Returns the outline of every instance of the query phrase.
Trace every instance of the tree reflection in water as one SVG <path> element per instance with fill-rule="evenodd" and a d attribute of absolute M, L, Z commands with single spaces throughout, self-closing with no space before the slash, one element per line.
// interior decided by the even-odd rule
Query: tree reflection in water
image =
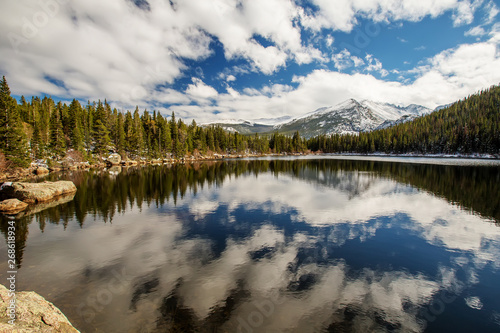
<path fill-rule="evenodd" d="M 112 231 L 102 229 L 98 238 L 110 245 L 91 243 L 87 246 L 108 249 L 109 262 L 95 263 L 88 259 L 82 274 L 76 267 L 69 273 L 78 275 L 78 281 L 70 282 L 66 292 L 58 294 L 62 309 L 81 330 L 121 331 L 126 323 L 131 331 L 185 332 L 282 331 L 421 331 L 427 325 L 430 330 L 439 331 L 447 322 L 446 317 L 462 314 L 457 302 L 446 304 L 448 311 L 438 316 L 426 313 L 438 295 L 444 291 L 456 295 L 467 292 L 468 286 L 475 285 L 480 265 L 491 262 L 500 251 L 498 230 L 485 237 L 480 225 L 470 225 L 471 230 L 465 239 L 461 228 L 468 228 L 467 223 L 500 222 L 500 173 L 497 167 L 450 166 L 366 161 L 296 159 L 292 160 L 241 160 L 102 170 L 51 175 L 52 179 L 72 179 L 79 188 L 74 200 L 39 211 L 29 211 L 16 217 L 16 252 L 19 268 L 23 267 L 23 251 L 27 247 L 30 224 L 35 222 L 43 233 L 48 224 L 62 224 L 64 230 L 74 222 L 88 234 L 98 221 L 113 225 Z M 128 271 L 127 293 L 117 294 L 88 321 L 77 310 L 82 303 L 90 309 L 88 297 L 98 293 L 120 267 Z M 129 237 L 141 236 L 121 248 L 113 245 L 114 237 L 124 239 L 127 232 Z M 129 322 L 109 324 L 109 318 L 134 317 L 133 327 Z M 2 216 L 0 227 L 6 237 L 8 217 Z M 446 214 L 436 213 L 443 207 L 447 207 Z M 139 233 L 137 223 L 145 223 Z M 430 322 L 425 316 L 438 318 Z M 489 274 L 498 275 L 494 268 Z"/>

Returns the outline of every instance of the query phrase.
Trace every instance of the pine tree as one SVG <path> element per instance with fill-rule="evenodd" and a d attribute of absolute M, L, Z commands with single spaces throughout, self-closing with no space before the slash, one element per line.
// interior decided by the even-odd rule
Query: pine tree
<path fill-rule="evenodd" d="M 74 98 L 69 107 L 69 121 L 71 130 L 70 133 L 71 146 L 72 146 L 74 150 L 83 151 L 83 137 L 84 139 L 82 128 L 83 128 L 82 121 L 83 116 L 82 113 L 82 109 L 80 103 Z"/>
<path fill-rule="evenodd" d="M 187 126 L 183 123 L 181 119 L 179 119 L 177 126 L 178 130 L 178 134 L 175 151 L 176 149 L 176 155 L 178 158 L 182 158 L 186 155 L 188 147 L 188 135 Z"/>
<path fill-rule="evenodd" d="M 84 138 L 85 148 L 87 152 L 90 152 L 92 147 L 93 141 L 93 137 L 94 115 L 94 105 L 92 105 L 89 100 L 86 109 L 86 115 L 85 113 L 83 128 L 84 126 Z"/>
<path fill-rule="evenodd" d="M 165 153 L 170 153 L 171 151 L 172 146 L 171 133 L 170 127 L 168 121 L 159 114 L 157 118 L 159 130 L 160 142 L 159 146 L 160 154 L 164 157 Z"/>
<path fill-rule="evenodd" d="M 127 111 L 125 115 L 124 127 L 125 137 L 125 149 L 128 153 L 132 151 L 132 146 L 133 126 L 133 120 L 132 115 L 130 111 Z"/>
<path fill-rule="evenodd" d="M 64 156 L 66 148 L 66 141 L 64 136 L 62 119 L 61 112 L 61 105 L 60 101 L 55 109 L 52 113 L 50 120 L 50 133 L 49 146 L 52 151 L 56 154 L 60 156 Z"/>
<path fill-rule="evenodd" d="M 50 120 L 52 113 L 55 108 L 55 104 L 51 97 L 44 97 L 41 103 L 39 115 L 39 124 L 41 139 L 41 144 L 44 151 L 49 147 L 50 141 Z"/>
<path fill-rule="evenodd" d="M 111 142 L 106 126 L 102 123 L 100 119 L 94 123 L 94 152 L 101 156 L 106 153 Z"/>
<path fill-rule="evenodd" d="M 111 143 L 109 136 L 109 131 L 107 127 L 108 122 L 107 118 L 107 114 L 103 105 L 100 100 L 95 109 L 93 129 L 94 147 L 94 152 L 101 156 L 107 152 L 108 147 Z"/>
<path fill-rule="evenodd" d="M 292 144 L 293 150 L 298 152 L 301 151 L 302 151 L 301 142 L 300 134 L 298 130 L 294 133 L 294 134 L 292 138 Z"/>
<path fill-rule="evenodd" d="M 178 129 L 178 125 L 175 118 L 175 114 L 173 111 L 172 114 L 170 122 L 169 121 L 171 132 L 172 149 L 172 153 L 175 157 L 179 157 L 180 153 L 179 150 L 178 135 L 179 137 Z"/>
<path fill-rule="evenodd" d="M 154 130 L 155 124 L 154 126 L 153 121 L 148 111 L 146 109 L 141 117 L 141 121 L 143 126 L 144 140 L 144 144 L 147 154 L 147 156 L 152 157 L 156 157 L 154 151 L 154 146 L 156 142 L 157 147 L 157 143 L 154 138 L 155 134 L 154 135 Z"/>
<path fill-rule="evenodd" d="M 0 84 L 0 148 L 6 156 L 6 157 L 17 165 L 25 167 L 29 165 L 29 160 L 27 148 L 27 141 L 23 126 L 19 112 L 17 103 L 15 99 L 11 97 L 10 90 L 4 75 Z"/>
<path fill-rule="evenodd" d="M 136 109 L 131 120 L 129 143 L 131 152 L 132 152 L 138 156 L 142 156 L 144 152 L 144 131 L 142 123 L 140 116 L 138 106 Z"/>
<path fill-rule="evenodd" d="M 215 150 L 215 145 L 214 132 L 214 128 L 212 125 L 207 131 L 207 140 L 206 138 L 207 146 L 208 150 L 213 151 Z"/>
<path fill-rule="evenodd" d="M 117 127 L 115 135 L 115 142 L 114 142 L 116 149 L 118 153 L 123 154 L 125 153 L 126 146 L 125 145 L 125 123 L 123 113 L 118 113 L 117 120 Z"/>

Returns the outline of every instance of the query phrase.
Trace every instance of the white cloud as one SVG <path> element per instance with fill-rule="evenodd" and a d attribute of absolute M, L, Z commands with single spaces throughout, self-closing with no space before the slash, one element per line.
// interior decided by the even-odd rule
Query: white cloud
<path fill-rule="evenodd" d="M 427 66 L 414 69 L 419 75 L 417 81 L 408 85 L 397 82 L 380 81 L 368 74 L 377 72 L 384 78 L 388 73 L 377 59 L 361 59 L 345 50 L 333 55 L 334 66 L 339 70 L 350 68 L 362 71 L 365 64 L 365 74 L 346 75 L 327 70 L 327 61 L 333 56 L 324 54 L 314 45 L 323 45 L 333 49 L 335 40 L 329 31 L 324 39 L 317 32 L 323 28 L 351 31 L 361 16 L 379 22 L 408 20 L 417 21 L 427 16 L 436 17 L 446 12 L 455 13 L 453 18 L 457 24 L 470 22 L 481 1 L 436 0 L 342 0 L 336 1 L 314 0 L 320 11 L 307 11 L 292 0 L 219 0 L 207 1 L 189 0 L 177 1 L 149 0 L 150 12 L 138 8 L 130 1 L 113 0 L 102 2 L 91 0 L 78 2 L 25 0 L 0 2 L 0 30 L 6 32 L 0 35 L 0 69 L 7 77 L 13 94 L 36 95 L 43 93 L 64 98 L 76 97 L 82 100 L 108 99 L 120 108 L 153 107 L 169 114 L 173 110 L 180 112 L 183 117 L 204 118 L 214 111 L 220 111 L 219 117 L 239 115 L 243 118 L 266 117 L 270 114 L 296 116 L 323 106 L 335 104 L 349 97 L 397 100 L 403 103 L 431 104 L 452 101 L 498 81 L 498 71 L 492 66 L 498 60 L 491 52 L 491 46 L 500 36 L 495 24 L 490 33 L 490 41 L 477 49 L 480 58 L 487 62 L 474 66 L 475 78 L 455 66 L 453 74 L 443 74 L 443 68 L 465 54 L 453 55 L 459 50 L 450 50 L 443 59 L 444 63 L 429 62 Z M 223 94 L 197 78 L 184 92 L 167 88 L 185 73 L 187 60 L 196 62 L 210 57 L 214 53 L 213 42 L 220 43 L 226 58 L 247 62 L 224 70 L 219 78 L 227 83 L 252 71 L 271 75 L 291 62 L 299 64 L 320 63 L 314 71 L 296 78 L 295 88 L 266 88 L 249 86 L 238 91 L 229 87 Z M 493 21 L 499 11 L 492 1 L 482 8 L 491 12 L 486 20 Z M 301 38 L 301 27 L 312 30 L 314 37 L 306 41 Z M 428 82 L 435 90 L 439 82 L 445 84 L 437 97 L 435 91 L 428 89 L 420 82 Z M 40 4 L 49 2 L 58 5 L 49 10 Z M 167 111 L 161 104 L 176 104 Z M 63 86 L 54 85 L 53 80 L 64 82 Z M 193 101 L 202 105 L 190 105 Z"/>
<path fill-rule="evenodd" d="M 190 101 L 189 97 L 186 94 L 173 89 L 167 88 L 163 88 L 158 90 L 153 91 L 150 96 L 154 101 L 165 104 L 180 104 L 189 103 Z"/>
<path fill-rule="evenodd" d="M 382 63 L 378 59 L 374 58 L 372 54 L 367 54 L 365 58 L 367 65 L 364 70 L 370 72 L 374 71 L 379 72 L 383 78 L 389 74 L 388 70 L 383 69 Z"/>
<path fill-rule="evenodd" d="M 490 43 L 496 43 L 497 45 L 500 44 L 500 23 L 496 23 L 492 28 L 489 34 L 490 38 Z"/>
<path fill-rule="evenodd" d="M 481 36 L 486 34 L 485 30 L 480 26 L 475 26 L 477 27 L 474 27 L 464 33 L 465 36 Z"/>
<path fill-rule="evenodd" d="M 186 94 L 187 94 L 197 100 L 210 99 L 215 98 L 218 94 L 218 92 L 212 87 L 205 84 L 201 79 L 197 78 L 192 78 L 192 80 L 193 84 L 189 84 L 186 90 Z"/>
<path fill-rule="evenodd" d="M 138 103 L 146 99 L 156 85 L 172 83 L 181 73 L 184 68 L 180 58 L 199 60 L 209 56 L 212 52 L 209 46 L 211 39 L 206 33 L 194 26 L 182 25 L 170 6 L 155 2 L 155 12 L 146 13 L 124 1 L 111 1 L 104 3 L 94 0 L 83 2 L 68 2 L 64 4 L 58 4 L 51 18 L 38 1 L 11 2 L 2 2 L 1 12 L 10 14 L 1 16 L 0 24 L 1 30 L 9 33 L 0 35 L 0 49 L 3 55 L 0 61 L 0 66 L 8 77 L 14 91 L 19 94 L 34 95 L 42 92 L 63 97 L 79 97 L 85 99 L 107 98 L 128 103 Z M 46 75 L 65 83 L 65 88 L 58 87 L 47 82 Z M 24 38 L 21 44 L 11 44 L 12 38 Z M 48 16 L 47 22 L 38 22 L 35 17 Z M 29 27 L 35 27 L 32 33 L 28 34 Z"/>
<path fill-rule="evenodd" d="M 332 60 L 334 63 L 335 68 L 339 70 L 340 71 L 342 71 L 348 68 L 354 67 L 358 67 L 362 65 L 364 65 L 364 61 L 360 58 L 351 54 L 347 49 L 343 49 L 342 51 L 332 56 Z"/>
<path fill-rule="evenodd" d="M 322 0 L 312 0 L 321 10 L 314 15 L 308 14 L 304 12 L 300 13 L 302 22 L 306 26 L 318 30 L 322 28 L 331 28 L 347 32 L 352 30 L 357 23 L 356 16 L 362 16 L 370 18 L 376 22 L 405 20 L 412 21 L 420 21 L 426 16 L 436 17 L 447 11 L 452 10 L 460 11 L 460 14 L 454 15 L 459 19 L 467 20 L 471 12 L 470 9 L 466 14 L 465 6 L 469 5 L 469 1 L 447 0 L 438 1 L 432 0 L 409 0 L 405 1 L 387 0 L 340 0 L 336 1 Z"/>
<path fill-rule="evenodd" d="M 494 28 L 490 34 L 491 38 L 486 42 L 462 45 L 454 49 L 446 50 L 427 60 L 425 64 L 406 72 L 417 76 L 413 82 L 384 81 L 369 74 L 368 70 L 377 71 L 382 75 L 388 74 L 380 62 L 371 55 L 367 55 L 365 59 L 367 73 L 347 74 L 320 68 L 304 76 L 295 76 L 293 80 L 297 87 L 293 89 L 289 87 L 285 90 L 275 90 L 270 86 L 260 91 L 253 88 L 244 89 L 237 97 L 221 93 L 216 99 L 217 110 L 221 112 L 216 119 L 232 118 L 253 119 L 284 115 L 299 116 L 325 106 L 335 105 L 349 98 L 362 99 L 393 103 L 397 105 L 418 104 L 431 108 L 458 100 L 468 95 L 493 84 L 498 84 L 500 77 L 500 58 L 497 52 L 497 45 L 500 41 L 500 24 L 498 31 Z M 349 60 L 349 52 L 345 50 L 336 55 L 337 66 L 342 69 Z M 214 117 L 208 113 L 206 117 Z"/>
<path fill-rule="evenodd" d="M 334 41 L 334 37 L 330 35 L 329 35 L 325 38 L 325 42 L 328 47 L 331 47 L 333 45 Z"/>
<path fill-rule="evenodd" d="M 486 16 L 485 23 L 488 24 L 495 22 L 496 17 L 500 11 L 496 4 L 492 1 L 488 1 L 490 2 L 484 7 L 484 11 L 486 12 Z"/>
<path fill-rule="evenodd" d="M 307 63 L 323 57 L 319 51 L 310 46 L 302 46 L 300 31 L 293 23 L 298 14 L 294 4 L 286 0 L 265 0 L 236 2 L 223 0 L 204 2 L 189 0 L 176 3 L 174 10 L 168 1 L 154 0 L 149 1 L 150 11 L 145 11 L 134 6 L 131 2 L 114 0 L 104 3 L 94 0 L 79 2 L 47 1 L 56 6 L 49 10 L 36 0 L 28 0 L 21 2 L 1 2 L 0 11 L 3 15 L 0 21 L 0 29 L 7 33 L 0 35 L 0 68 L 8 77 L 12 88 L 17 94 L 35 95 L 42 92 L 63 97 L 79 97 L 84 99 L 105 98 L 131 104 L 148 101 L 150 92 L 158 85 L 169 84 L 181 75 L 184 68 L 183 59 L 201 60 L 213 54 L 210 44 L 215 36 L 222 44 L 227 58 L 245 58 L 255 70 L 270 74 L 286 64 L 287 59 L 293 59 L 300 63 Z M 254 36 L 260 36 L 270 41 L 273 45 L 265 47 L 255 41 Z M 50 83 L 46 76 L 65 82 L 64 89 Z"/>
<path fill-rule="evenodd" d="M 354 62 L 354 66 L 357 67 L 362 66 L 360 65 L 364 65 L 364 61 L 360 58 L 356 56 L 351 56 L 351 60 Z"/>
<path fill-rule="evenodd" d="M 463 0 L 465 1 L 458 2 L 456 10 L 453 15 L 454 25 L 458 26 L 470 24 L 473 22 L 475 12 L 479 7 L 482 4 L 483 0 L 475 0 L 471 2 L 470 0 Z"/>

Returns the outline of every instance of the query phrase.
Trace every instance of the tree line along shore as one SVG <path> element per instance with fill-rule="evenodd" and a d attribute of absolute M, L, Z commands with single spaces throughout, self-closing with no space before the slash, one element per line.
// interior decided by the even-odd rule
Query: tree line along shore
<path fill-rule="evenodd" d="M 17 168 L 25 169 L 38 166 L 54 170 L 105 165 L 110 154 L 118 154 L 122 164 L 129 165 L 136 163 L 213 159 L 224 157 L 258 156 L 272 154 L 339 153 L 435 154 L 487 154 L 498 158 L 500 154 L 500 86 L 493 86 L 457 102 L 446 108 L 404 123 L 380 130 L 355 134 L 342 134 L 320 135 L 310 138 L 302 138 L 299 132 L 246 135 L 225 131 L 221 126 L 199 126 L 195 120 L 188 124 L 177 118 L 173 112 L 169 118 L 156 111 L 139 111 L 138 107 L 133 111 L 120 112 L 106 101 L 88 102 L 85 106 L 75 99 L 69 104 L 54 101 L 51 97 L 33 97 L 28 102 L 23 95 L 19 101 L 12 97 L 6 78 L 2 77 L 0 84 L 0 173 Z"/>

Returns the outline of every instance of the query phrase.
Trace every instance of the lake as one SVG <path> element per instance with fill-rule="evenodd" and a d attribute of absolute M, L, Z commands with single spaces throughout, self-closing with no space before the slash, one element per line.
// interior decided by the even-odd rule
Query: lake
<path fill-rule="evenodd" d="M 483 160 L 363 157 L 264 158 L 63 173 L 50 175 L 49 180 L 66 179 L 73 180 L 79 189 L 73 200 L 63 198 L 57 206 L 29 211 L 16 219 L 16 254 L 18 261 L 17 290 L 34 290 L 59 307 L 80 332 L 500 332 L 500 162 Z M 8 271 L 6 237 L 9 217 L 1 216 L 0 277 L 5 286 Z"/>

